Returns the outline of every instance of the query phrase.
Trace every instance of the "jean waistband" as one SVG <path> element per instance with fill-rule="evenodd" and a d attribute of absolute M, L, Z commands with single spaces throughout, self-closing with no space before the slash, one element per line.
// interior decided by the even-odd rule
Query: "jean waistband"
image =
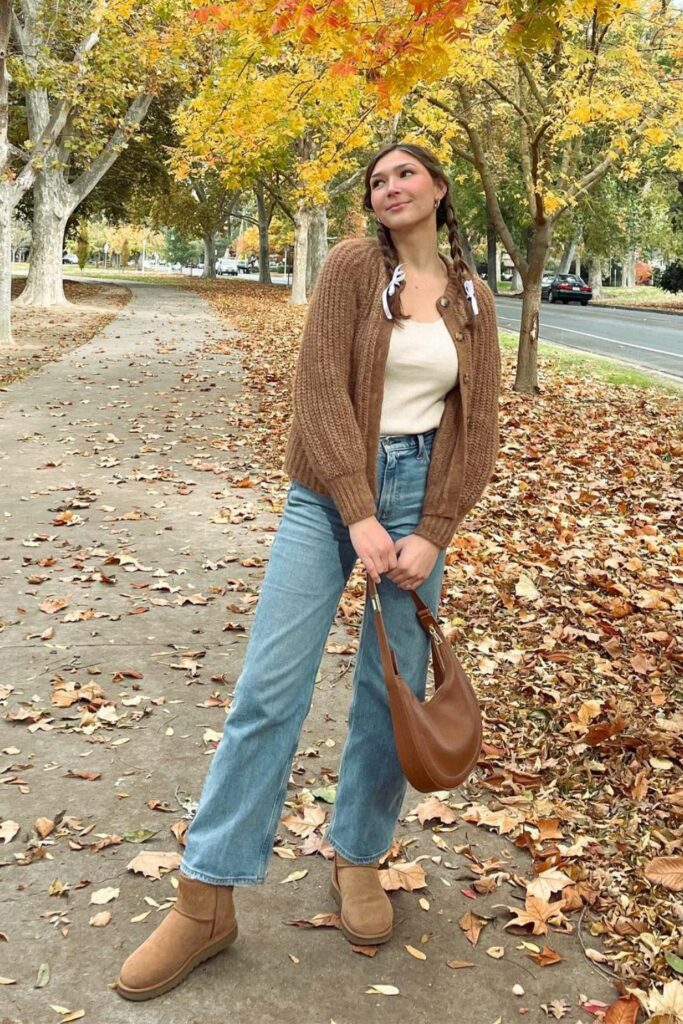
<path fill-rule="evenodd" d="M 424 433 L 400 435 L 380 435 L 379 440 L 380 447 L 384 452 L 391 451 L 395 452 L 414 449 L 421 453 L 426 444 L 431 445 L 436 434 L 436 427 Z"/>

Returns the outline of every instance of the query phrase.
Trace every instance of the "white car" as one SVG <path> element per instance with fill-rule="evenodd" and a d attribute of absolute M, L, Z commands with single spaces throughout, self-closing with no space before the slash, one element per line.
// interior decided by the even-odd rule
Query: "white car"
<path fill-rule="evenodd" d="M 233 257 L 221 257 L 216 262 L 216 272 L 220 275 L 226 275 L 237 276 L 239 271 L 237 258 Z"/>

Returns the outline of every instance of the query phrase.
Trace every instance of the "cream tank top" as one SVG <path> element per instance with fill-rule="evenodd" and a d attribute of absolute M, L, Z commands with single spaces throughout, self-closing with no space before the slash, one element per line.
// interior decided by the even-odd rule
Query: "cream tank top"
<path fill-rule="evenodd" d="M 409 319 L 404 321 L 401 327 L 393 326 L 385 372 L 380 428 L 380 435 L 399 435 L 423 433 L 439 426 L 443 414 L 445 397 L 456 384 L 458 373 L 458 356 L 453 340 L 442 318 L 435 322 L 423 323 Z"/>

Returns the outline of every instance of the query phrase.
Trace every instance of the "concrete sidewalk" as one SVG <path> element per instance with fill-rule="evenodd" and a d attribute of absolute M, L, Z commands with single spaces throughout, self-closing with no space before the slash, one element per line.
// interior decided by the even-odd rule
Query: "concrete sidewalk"
<path fill-rule="evenodd" d="M 530 859 L 506 840 L 460 820 L 440 833 L 441 851 L 413 814 L 396 831 L 410 859 L 425 857 L 427 889 L 394 893 L 395 937 L 372 958 L 355 953 L 337 929 L 291 927 L 287 922 L 336 909 L 328 895 L 329 864 L 319 853 L 291 860 L 273 856 L 267 885 L 237 891 L 240 937 L 231 950 L 199 968 L 183 986 L 153 1002 L 129 1005 L 110 989 L 121 963 L 162 918 L 157 906 L 174 895 L 170 874 L 157 881 L 126 869 L 139 852 L 180 850 L 171 828 L 197 798 L 224 714 L 244 657 L 246 638 L 284 494 L 282 473 L 262 474 L 249 449 L 249 435 L 230 410 L 242 381 L 238 357 L 209 353 L 207 346 L 231 335 L 196 294 L 176 287 L 133 286 L 134 299 L 97 338 L 0 395 L 0 505 L 4 526 L 0 567 L 4 710 L 0 723 L 0 815 L 19 824 L 19 834 L 0 847 L 1 908 L 0 975 L 17 983 L 0 987 L 0 1019 L 5 1024 L 55 1024 L 66 1015 L 50 1007 L 83 1010 L 86 1024 L 225 1024 L 344 1024 L 453 1021 L 462 1024 L 549 1020 L 541 1005 L 565 1000 L 567 1022 L 590 1021 L 579 997 L 612 1002 L 615 988 L 583 955 L 578 934 L 535 936 L 502 930 L 510 915 L 504 905 L 523 907 L 523 890 L 509 882 L 474 900 L 463 894 L 475 878 L 461 849 L 468 844 L 481 860 L 499 855 L 508 873 L 530 877 Z M 334 781 L 343 742 L 353 674 L 352 655 L 326 652 L 287 798 Z M 566 960 L 541 969 L 519 947 L 524 940 L 553 946 Z M 491 918 L 474 948 L 457 922 L 467 910 Z M 143 845 L 127 841 L 94 851 L 86 845 L 142 829 L 157 833 Z M 62 814 L 61 824 L 40 844 L 33 823 Z M 350 638 L 340 612 L 329 641 L 345 646 Z M 90 905 L 91 894 L 108 886 L 120 892 L 104 906 Z M 397 986 L 399 996 L 365 994 L 376 984 Z M 69 703 L 72 686 L 87 687 L 91 700 Z M 107 910 L 113 917 L 105 927 L 89 926 L 90 917 Z M 49 966 L 49 982 L 34 988 L 41 964 Z M 409 791 L 404 815 L 426 798 Z M 282 841 L 296 848 L 298 839 L 281 826 Z M 281 883 L 295 870 L 308 870 L 301 881 Z M 150 809 L 147 801 L 165 802 L 173 813 Z M 451 970 L 448 961 L 469 961 L 474 967 Z M 496 945 L 506 948 L 501 960 L 485 952 Z M 425 961 L 408 954 L 406 944 L 424 951 Z M 69 776 L 68 771 L 97 773 L 93 780 Z M 255 487 L 238 486 L 248 476 L 262 481 Z M 51 702 L 53 689 L 62 691 L 62 707 Z M 51 613 L 60 598 L 69 604 Z"/>

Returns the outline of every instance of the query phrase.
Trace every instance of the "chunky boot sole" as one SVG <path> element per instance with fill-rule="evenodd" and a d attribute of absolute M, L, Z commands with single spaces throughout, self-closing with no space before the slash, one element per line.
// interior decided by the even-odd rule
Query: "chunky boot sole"
<path fill-rule="evenodd" d="M 123 998 L 133 1001 L 142 1001 L 154 998 L 167 992 L 178 985 L 200 964 L 214 956 L 234 942 L 238 934 L 237 923 L 232 931 L 225 936 L 200 950 L 173 975 L 164 981 L 156 985 L 141 989 L 130 989 L 118 983 L 116 990 Z"/>
<path fill-rule="evenodd" d="M 359 945 L 377 945 L 389 941 L 393 933 L 393 925 L 383 933 L 375 935 L 360 935 L 353 932 L 345 925 L 343 917 L 341 915 L 341 930 L 347 940 L 352 943 Z M 330 893 L 340 908 L 342 907 L 342 896 L 340 890 L 338 890 L 333 880 L 330 880 Z"/>

